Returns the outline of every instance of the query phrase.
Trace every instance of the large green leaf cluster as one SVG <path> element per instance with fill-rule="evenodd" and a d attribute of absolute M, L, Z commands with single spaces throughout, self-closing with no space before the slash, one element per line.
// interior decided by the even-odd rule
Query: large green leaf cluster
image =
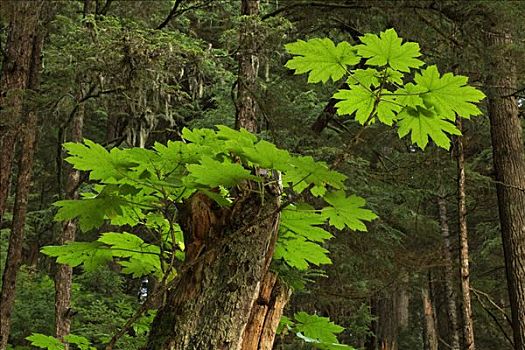
<path fill-rule="evenodd" d="M 124 227 L 127 232 L 104 232 L 96 241 L 69 243 L 63 246 L 49 246 L 42 249 L 43 253 L 57 258 L 58 262 L 74 266 L 83 265 L 85 269 L 91 270 L 111 260 L 117 261 L 122 267 L 122 272 L 131 274 L 135 277 L 151 274 L 161 275 L 172 272 L 165 269 L 173 257 L 182 258 L 184 249 L 183 234 L 177 223 L 177 205 L 197 192 L 204 193 L 222 206 L 229 206 L 234 200 L 231 190 L 247 181 L 255 183 L 264 190 L 266 183 L 281 182 L 283 201 L 280 235 L 274 256 L 293 268 L 304 270 L 311 266 L 331 263 L 328 252 L 323 246 L 324 241 L 333 237 L 323 226 L 331 225 L 339 229 L 366 230 L 364 222 L 374 220 L 375 214 L 364 208 L 365 200 L 355 196 L 347 197 L 344 191 L 346 177 L 308 156 L 295 156 L 267 141 L 259 139 L 245 130 L 236 131 L 225 126 L 218 126 L 216 130 L 206 129 L 182 130 L 182 141 L 170 141 L 165 145 L 158 143 L 151 149 L 134 148 L 109 150 L 87 139 L 82 144 L 72 143 L 64 144 L 69 156 L 66 160 L 79 170 L 88 171 L 94 186 L 78 200 L 65 200 L 54 203 L 58 208 L 56 220 L 78 219 L 83 231 L 102 227 L 106 224 Z M 323 200 L 324 206 L 315 208 L 302 203 L 292 203 L 287 199 L 307 191 Z M 130 234 L 130 228 L 137 228 Z"/>
<path fill-rule="evenodd" d="M 363 125 L 378 121 L 387 125 L 397 124 L 399 137 L 411 136 L 411 141 L 424 149 L 431 139 L 437 146 L 447 149 L 451 146 L 449 135 L 460 135 L 454 123 L 456 117 L 469 118 L 482 113 L 475 104 L 485 97 L 482 92 L 467 84 L 468 77 L 448 73 L 441 75 L 436 66 L 424 67 L 424 62 L 419 59 L 421 55 L 418 43 L 404 42 L 392 28 L 379 34 L 366 34 L 361 37 L 361 44 L 353 46 L 346 42 L 336 45 L 329 39 L 312 39 L 306 42 L 301 40 L 287 45 L 286 50 L 294 56 L 285 65 L 297 74 L 308 73 L 308 82 L 326 82 L 331 78 L 334 82 L 346 76 L 348 87 L 338 91 L 332 96 L 340 101 L 336 104 L 338 115 L 353 115 L 356 121 Z M 354 66 L 363 61 L 367 68 L 358 68 Z"/>
<path fill-rule="evenodd" d="M 294 333 L 300 339 L 318 349 L 325 350 L 351 350 L 355 348 L 348 345 L 341 344 L 337 338 L 337 335 L 342 332 L 344 328 L 334 323 L 327 317 L 323 317 L 316 315 L 312 315 L 302 311 L 294 314 L 293 319 L 283 316 L 280 321 L 278 329 L 278 333 Z"/>

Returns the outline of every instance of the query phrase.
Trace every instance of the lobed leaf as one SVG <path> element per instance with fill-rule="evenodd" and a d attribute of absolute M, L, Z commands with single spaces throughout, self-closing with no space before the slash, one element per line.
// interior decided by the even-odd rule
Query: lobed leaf
<path fill-rule="evenodd" d="M 327 38 L 321 39 L 316 38 L 306 41 L 300 40 L 296 42 L 285 45 L 287 52 L 295 56 L 284 65 L 290 69 L 294 69 L 296 74 L 308 73 L 308 82 L 313 83 L 321 82 L 325 83 L 330 79 L 336 81 L 340 79 L 345 75 L 347 66 L 351 66 L 357 64 L 360 60 L 349 43 L 345 42 L 341 42 L 336 46 L 333 41 Z"/>

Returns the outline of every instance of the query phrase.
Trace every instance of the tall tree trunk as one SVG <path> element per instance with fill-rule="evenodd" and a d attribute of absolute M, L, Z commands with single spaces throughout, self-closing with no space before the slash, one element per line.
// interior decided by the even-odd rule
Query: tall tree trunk
<path fill-rule="evenodd" d="M 463 324 L 464 338 L 464 350 L 475 350 L 474 337 L 474 333 L 471 302 L 470 291 L 469 252 L 468 241 L 467 218 L 466 199 L 466 180 L 464 158 L 463 139 L 461 136 L 456 139 L 457 152 L 458 186 L 458 210 L 460 257 L 460 269 L 462 300 L 462 309 L 464 325 Z M 458 129 L 462 130 L 461 119 L 457 118 L 457 123 Z"/>
<path fill-rule="evenodd" d="M 398 350 L 398 328 L 395 311 L 393 297 L 389 295 L 387 296 L 382 296 L 378 303 L 378 318 L 379 316 L 377 331 L 378 345 L 380 350 Z"/>
<path fill-rule="evenodd" d="M 440 197 L 438 198 L 439 216 L 439 220 L 443 241 L 443 256 L 446 264 L 444 273 L 445 277 L 444 281 L 445 287 L 447 305 L 446 306 L 449 326 L 448 327 L 450 334 L 450 350 L 460 350 L 457 314 L 456 297 L 454 290 L 454 282 L 453 263 L 449 229 L 446 202 L 444 198 Z"/>
<path fill-rule="evenodd" d="M 6 349 L 10 330 L 11 313 L 16 294 L 16 281 L 17 273 L 21 263 L 26 212 L 31 183 L 32 167 L 36 143 L 37 116 L 34 111 L 24 111 L 22 99 L 14 105 L 19 108 L 12 113 L 24 113 L 20 127 L 13 126 L 21 140 L 15 200 L 6 263 L 2 278 L 2 284 L 0 310 L 0 350 Z M 27 27 L 23 29 L 19 28 L 11 28 L 19 37 L 13 37 L 14 41 L 7 44 L 17 46 L 12 52 L 24 55 L 28 54 L 20 51 L 20 45 L 29 51 L 29 60 L 25 61 L 27 67 L 21 68 L 26 75 L 26 88 L 33 89 L 38 87 L 41 64 L 41 55 L 44 37 L 44 32 L 37 33 L 38 21 L 43 4 L 43 1 L 18 3 L 13 10 L 18 13 L 14 17 L 22 17 L 23 23 L 19 19 L 12 22 L 19 26 Z M 13 118 L 18 124 L 20 119 L 17 114 L 13 114 Z M 17 41 L 20 37 L 24 42 Z M 12 152 L 11 147 L 6 152 Z"/>
<path fill-rule="evenodd" d="M 238 61 L 239 65 L 237 98 L 236 105 L 236 129 L 244 128 L 252 132 L 257 132 L 258 123 L 256 109 L 257 105 L 255 95 L 257 88 L 257 75 L 258 59 L 257 52 L 259 43 L 257 39 L 257 24 L 259 12 L 259 0 L 242 0 L 241 5 L 241 13 L 244 17 L 242 25 L 239 34 L 239 46 Z"/>
<path fill-rule="evenodd" d="M 438 335 L 436 323 L 436 319 L 433 305 L 430 292 L 430 281 L 428 281 L 427 285 L 422 287 L 421 290 L 422 301 L 425 324 L 424 331 L 425 337 L 424 341 L 425 345 L 425 350 L 438 350 Z"/>
<path fill-rule="evenodd" d="M 280 187 L 273 187 L 265 190 L 262 195 L 247 188 L 237 193 L 234 205 L 230 209 L 216 208 L 212 200 L 201 194 L 194 195 L 181 209 L 179 220 L 185 234 L 186 248 L 186 260 L 176 287 L 168 292 L 166 303 L 158 312 L 153 324 L 148 341 L 147 349 L 245 349 L 245 330 L 254 328 L 253 313 L 260 313 L 260 305 L 268 304 L 258 338 L 265 339 L 264 344 L 273 344 L 274 333 L 281 315 L 283 300 L 287 300 L 288 292 L 281 294 L 276 277 L 269 274 L 269 267 L 277 236 L 279 217 Z M 254 18 L 247 18 L 240 32 L 239 75 L 236 125 L 254 132 L 257 128 L 256 105 L 253 93 L 256 87 L 256 34 Z M 242 0 L 242 15 L 257 16 L 259 9 L 259 2 L 255 0 Z"/>
<path fill-rule="evenodd" d="M 16 140 L 20 138 L 18 134 L 23 108 L 23 92 L 28 86 L 32 48 L 39 17 L 40 5 L 31 1 L 5 1 L 1 4 L 6 7 L 9 17 L 9 27 L 6 48 L 0 81 L 0 142 L 1 147 L 0 164 L 0 222 L 6 209 L 6 204 L 9 193 L 12 163 L 14 158 Z"/>
<path fill-rule="evenodd" d="M 62 264 L 58 264 L 55 276 L 55 336 L 60 339 L 69 334 L 71 322 L 70 316 L 71 296 L 72 274 L 72 268 L 68 265 Z M 77 188 L 79 183 L 80 175 L 79 171 L 70 166 L 68 169 L 65 192 L 65 199 L 78 199 L 78 193 Z M 84 104 L 81 102 L 71 122 L 71 142 L 81 142 L 84 116 Z M 63 223 L 62 231 L 57 243 L 62 245 L 75 240 L 77 225 L 75 220 L 70 220 Z M 76 99 L 81 100 L 82 92 Z M 68 349 L 68 345 L 66 344 L 66 350 Z"/>
<path fill-rule="evenodd" d="M 499 18 L 495 18 L 493 22 L 487 24 L 486 42 L 488 71 L 490 72 L 488 82 L 488 105 L 491 128 L 493 154 L 501 229 L 512 318 L 515 350 L 525 350 L 525 155 L 523 133 L 518 114 L 518 107 L 515 95 L 516 87 L 516 63 L 510 50 L 513 41 L 511 35 L 503 28 L 497 26 Z"/>

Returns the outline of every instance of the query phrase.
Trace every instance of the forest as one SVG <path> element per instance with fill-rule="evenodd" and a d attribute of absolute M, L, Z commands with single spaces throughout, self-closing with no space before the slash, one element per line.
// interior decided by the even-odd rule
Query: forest
<path fill-rule="evenodd" d="M 525 350 L 525 2 L 505 0 L 0 0 L 0 350 L 229 350 Z"/>

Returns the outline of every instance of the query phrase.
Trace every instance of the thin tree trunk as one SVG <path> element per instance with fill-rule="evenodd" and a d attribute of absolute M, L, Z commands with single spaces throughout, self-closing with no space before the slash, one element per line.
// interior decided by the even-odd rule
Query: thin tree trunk
<path fill-rule="evenodd" d="M 19 110 L 14 110 L 13 113 L 27 113 L 22 120 L 20 128 L 17 132 L 21 140 L 15 200 L 6 263 L 2 278 L 2 284 L 0 310 L 0 350 L 6 350 L 10 329 L 11 314 L 16 294 L 16 279 L 22 258 L 23 238 L 28 199 L 31 185 L 32 166 L 36 143 L 37 115 L 32 111 L 24 112 L 22 99 L 20 101 Z M 37 33 L 38 22 L 43 2 L 18 3 L 14 9 L 16 18 L 21 17 L 26 19 L 18 23 L 20 19 L 12 21 L 18 26 L 24 26 L 23 30 L 19 28 L 12 28 L 20 37 L 15 36 L 14 41 L 8 44 L 28 48 L 30 58 L 26 63 L 26 67 L 20 69 L 27 74 L 26 81 L 26 88 L 36 89 L 39 83 L 39 79 L 41 63 L 41 54 L 44 37 L 43 33 Z M 14 52 L 19 54 L 26 55 L 17 47 Z M 17 114 L 13 114 L 13 119 L 18 119 Z M 24 43 L 17 41 L 18 38 L 22 38 Z M 28 46 L 26 40 L 31 41 Z"/>
<path fill-rule="evenodd" d="M 444 198 L 439 197 L 438 200 L 440 226 L 443 239 L 443 256 L 445 260 L 445 278 L 444 282 L 445 286 L 447 305 L 446 304 L 449 324 L 450 340 L 450 350 L 460 350 L 457 314 L 456 297 L 454 290 L 454 282 L 453 263 L 449 229 L 446 202 Z"/>
<path fill-rule="evenodd" d="M 434 308 L 430 294 L 429 290 L 429 286 L 422 286 L 421 290 L 423 309 L 424 316 L 425 322 L 425 350 L 438 350 L 438 336 Z"/>
<path fill-rule="evenodd" d="M 0 146 L 1 151 L 0 160 L 0 223 L 5 212 L 11 179 L 11 170 L 14 157 L 16 140 L 19 139 L 18 131 L 22 115 L 24 92 L 28 85 L 33 41 L 36 31 L 41 4 L 30 1 L 5 1 L 2 5 L 6 7 L 10 21 L 5 53 L 0 80 Z"/>
<path fill-rule="evenodd" d="M 511 36 L 505 29 L 497 30 L 494 23 L 489 23 L 486 38 L 488 57 L 488 67 L 490 74 L 488 81 L 488 107 L 491 126 L 491 133 L 494 165 L 497 183 L 496 183 L 501 230 L 504 252 L 508 287 L 512 316 L 515 350 L 525 350 L 525 155 L 523 133 L 518 114 L 518 107 L 515 95 L 516 87 L 516 63 L 510 50 L 513 41 Z"/>
<path fill-rule="evenodd" d="M 458 187 L 458 216 L 459 228 L 460 258 L 460 274 L 461 280 L 462 302 L 464 341 L 464 350 L 475 350 L 474 337 L 474 333 L 471 302 L 470 291 L 469 253 L 468 240 L 467 219 L 466 198 L 466 192 L 465 188 L 466 184 L 464 157 L 463 140 L 461 136 L 456 139 L 457 151 Z M 457 118 L 457 123 L 458 129 L 462 130 L 461 119 Z"/>
<path fill-rule="evenodd" d="M 244 21 L 240 30 L 238 62 L 239 64 L 237 101 L 236 106 L 237 110 L 236 117 L 236 129 L 244 128 L 252 132 L 257 132 L 258 121 L 257 119 L 255 94 L 257 89 L 257 73 L 258 59 L 257 52 L 259 43 L 256 39 L 257 31 L 256 17 L 259 13 L 259 0 L 242 0 L 241 5 L 241 14 L 245 16 Z"/>
<path fill-rule="evenodd" d="M 55 336 L 60 339 L 69 334 L 71 322 L 70 313 L 71 299 L 72 269 L 70 266 L 63 264 L 58 264 L 55 276 Z M 72 167 L 69 167 L 67 176 L 65 192 L 65 199 L 78 199 L 78 193 L 77 189 L 80 177 L 80 172 Z M 73 118 L 71 128 L 71 142 L 81 142 L 84 116 L 84 104 L 81 103 Z M 57 242 L 61 245 L 75 240 L 77 225 L 75 220 L 70 220 L 63 223 L 62 232 Z M 83 98 L 80 92 L 78 99 Z M 67 350 L 69 345 L 65 344 Z"/>

